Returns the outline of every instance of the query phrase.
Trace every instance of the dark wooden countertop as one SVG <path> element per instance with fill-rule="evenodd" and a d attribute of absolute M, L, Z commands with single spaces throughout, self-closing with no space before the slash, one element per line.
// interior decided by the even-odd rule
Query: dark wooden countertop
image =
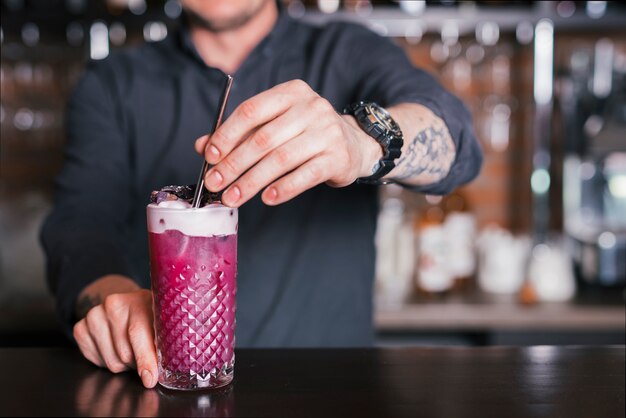
<path fill-rule="evenodd" d="M 0 370 L 4 371 L 0 386 L 0 416 L 193 416 L 214 416 L 365 417 L 369 416 L 386 417 L 587 417 L 602 418 L 625 417 L 625 347 L 538 347 L 490 347 L 472 348 L 458 347 L 353 349 L 238 350 L 234 383 L 225 389 L 212 392 L 172 392 L 161 389 L 145 390 L 133 371 L 117 375 L 92 367 L 74 348 L 0 348 Z"/>

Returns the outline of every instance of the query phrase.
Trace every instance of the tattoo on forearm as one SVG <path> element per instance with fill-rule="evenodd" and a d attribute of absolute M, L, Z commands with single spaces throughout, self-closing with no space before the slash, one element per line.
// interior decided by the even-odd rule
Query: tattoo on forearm
<path fill-rule="evenodd" d="M 102 303 L 102 299 L 99 294 L 93 295 L 86 294 L 79 297 L 76 303 L 76 313 L 79 319 L 81 319 L 85 317 L 90 309 Z"/>
<path fill-rule="evenodd" d="M 440 180 L 447 175 L 454 159 L 455 155 L 455 151 L 453 142 L 449 132 L 442 120 L 433 120 L 427 127 L 419 131 L 415 137 L 408 143 L 396 165 L 396 170 L 392 173 L 394 179 L 399 180 L 418 179 L 432 182 Z"/>

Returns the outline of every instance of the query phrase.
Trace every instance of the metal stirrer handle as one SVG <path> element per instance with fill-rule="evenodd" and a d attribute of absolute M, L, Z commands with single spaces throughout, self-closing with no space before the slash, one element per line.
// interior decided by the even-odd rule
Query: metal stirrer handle
<path fill-rule="evenodd" d="M 221 124 L 231 87 L 233 82 L 233 78 L 231 75 L 227 75 L 227 79 L 220 101 L 220 106 L 212 133 L 214 133 Z M 192 208 L 199 208 L 199 207 L 204 186 L 204 177 L 209 167 L 209 165 L 205 158 L 197 181 L 192 204 Z"/>

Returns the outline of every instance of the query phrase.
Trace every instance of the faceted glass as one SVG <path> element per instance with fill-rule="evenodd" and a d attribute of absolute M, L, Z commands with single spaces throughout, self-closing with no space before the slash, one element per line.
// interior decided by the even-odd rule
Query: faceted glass
<path fill-rule="evenodd" d="M 158 233 L 149 231 L 151 274 L 154 304 L 155 329 L 159 368 L 159 384 L 171 389 L 190 390 L 223 386 L 232 381 L 234 368 L 237 250 L 237 234 L 201 236 L 194 236 L 175 229 L 167 229 Z M 210 216 L 210 210 L 234 210 L 220 205 L 212 208 L 184 209 L 190 217 Z M 150 205 L 148 209 L 148 216 L 158 216 L 166 221 L 170 210 Z"/>

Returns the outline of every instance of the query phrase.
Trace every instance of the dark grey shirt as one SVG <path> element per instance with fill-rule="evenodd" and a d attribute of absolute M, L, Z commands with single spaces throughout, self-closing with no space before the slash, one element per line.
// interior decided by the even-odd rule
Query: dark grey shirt
<path fill-rule="evenodd" d="M 151 191 L 170 184 L 191 184 L 196 181 L 202 158 L 194 152 L 194 140 L 211 129 L 225 73 L 207 66 L 198 55 L 185 29 L 159 42 L 115 52 L 103 61 L 90 62 L 68 105 L 66 160 L 58 179 L 55 205 L 42 230 L 42 241 L 48 257 L 48 281 L 58 300 L 58 310 L 69 331 L 74 321 L 72 308 L 81 289 L 100 276 L 117 273 L 130 276 L 146 289 L 150 287 L 145 207 Z M 266 207 L 257 196 L 240 208 L 236 344 L 240 346 L 363 346 L 373 343 L 372 298 L 375 252 L 373 240 L 377 213 L 377 187 L 357 184 L 337 189 L 321 185 L 278 207 Z M 317 28 L 291 19 L 283 12 L 272 32 L 257 46 L 234 75 L 234 84 L 228 104 L 227 115 L 245 99 L 291 79 L 303 79 L 339 111 L 348 104 L 360 100 L 375 101 L 384 106 L 407 102 L 424 104 L 445 120 L 456 145 L 457 156 L 449 175 L 435 185 L 413 188 L 419 192 L 443 194 L 476 176 L 482 161 L 466 107 L 426 73 L 413 67 L 399 47 L 362 27 L 338 22 Z"/>

